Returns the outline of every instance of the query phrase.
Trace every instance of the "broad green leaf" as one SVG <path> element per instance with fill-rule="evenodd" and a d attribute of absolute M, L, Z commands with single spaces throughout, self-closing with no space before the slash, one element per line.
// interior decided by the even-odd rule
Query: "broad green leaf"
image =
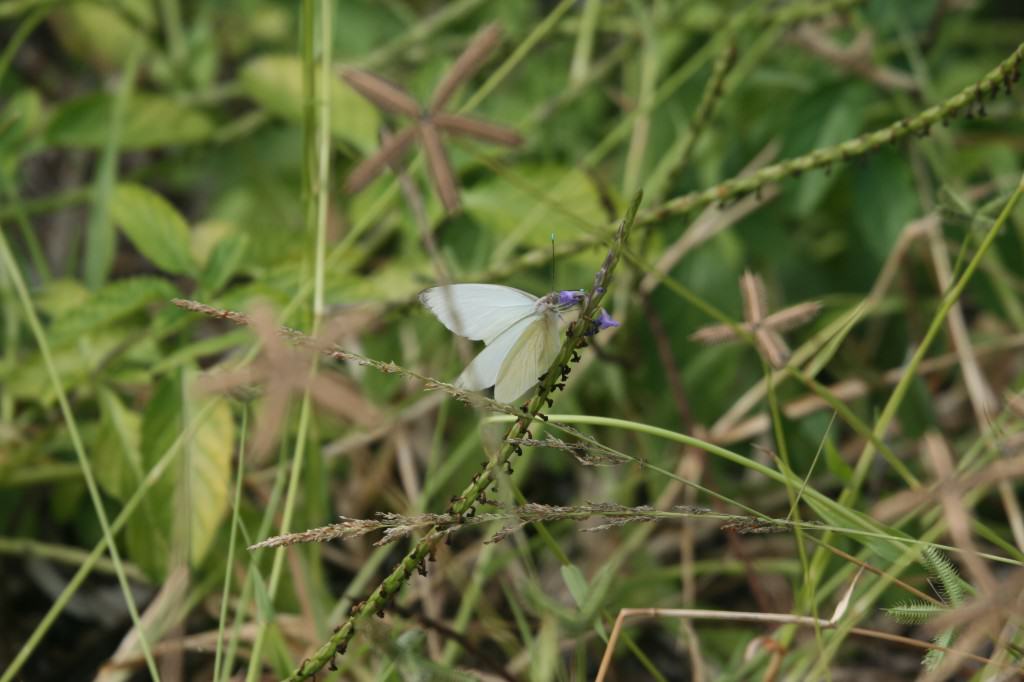
<path fill-rule="evenodd" d="M 71 310 L 57 317 L 51 328 L 55 340 L 60 341 L 70 339 L 111 324 L 141 309 L 148 304 L 155 301 L 167 301 L 176 295 L 176 290 L 168 281 L 156 277 L 140 276 L 115 281 L 102 287 Z"/>
<path fill-rule="evenodd" d="M 165 95 L 133 93 L 127 103 L 119 142 L 122 148 L 133 150 L 193 144 L 203 141 L 214 131 L 214 123 L 207 114 Z M 81 148 L 102 148 L 109 136 L 108 128 L 112 119 L 114 104 L 114 95 L 100 93 L 87 95 L 63 104 L 50 122 L 47 133 L 50 142 L 54 145 Z"/>
<path fill-rule="evenodd" d="M 86 61 L 103 70 L 117 70 L 138 42 L 149 42 L 145 30 L 155 27 L 157 19 L 154 3 L 143 0 L 117 0 L 103 3 L 80 2 L 66 3 L 56 12 L 50 15 L 51 26 L 63 48 L 73 57 Z"/>
<path fill-rule="evenodd" d="M 189 229 L 184 219 L 172 205 L 160 195 L 145 187 L 133 184 L 119 184 L 114 190 L 111 201 L 111 215 L 138 251 L 166 273 L 194 275 L 197 269 L 191 255 L 189 245 Z"/>
<path fill-rule="evenodd" d="M 101 388 L 99 393 L 101 416 L 100 428 L 91 453 L 97 480 L 106 492 L 113 497 L 122 500 L 129 496 L 141 480 L 142 466 L 140 446 L 142 417 L 125 406 L 114 392 L 106 388 Z"/>
<path fill-rule="evenodd" d="M 150 489 L 134 515 L 130 518 L 125 530 L 128 555 L 154 580 L 161 580 L 166 574 L 172 545 L 174 520 L 182 511 L 176 507 L 175 483 L 180 466 L 180 458 L 177 465 L 172 464 Z M 148 472 L 160 459 L 184 428 L 182 412 L 182 383 L 172 376 L 160 382 L 144 411 L 141 430 L 141 449 L 144 473 Z"/>
<path fill-rule="evenodd" d="M 216 245 L 200 277 L 200 287 L 205 292 L 213 293 L 221 290 L 239 269 L 243 262 L 250 242 L 248 235 L 243 233 L 230 236 Z"/>
<path fill-rule="evenodd" d="M 880 149 L 860 163 L 853 166 L 855 196 L 858 200 L 853 222 L 864 244 L 878 263 L 883 262 L 898 239 L 903 228 L 913 219 L 921 215 L 921 207 L 910 169 L 902 155 L 888 149 Z"/>
<path fill-rule="evenodd" d="M 568 241 L 601 230 L 606 230 L 609 222 L 596 187 L 584 171 L 556 166 L 535 166 L 521 165 L 510 168 L 510 175 L 522 182 L 511 182 L 504 177 L 490 178 L 463 191 L 462 198 L 465 209 L 480 225 L 499 234 L 498 258 L 508 256 L 517 245 L 540 247 L 549 245 L 552 232 L 556 232 L 556 238 L 563 237 Z"/>
<path fill-rule="evenodd" d="M 845 460 L 830 437 L 826 437 L 823 446 L 824 461 L 829 472 L 833 475 L 840 481 L 845 484 L 849 482 L 853 474 L 853 470 Z"/>
<path fill-rule="evenodd" d="M 190 562 L 196 567 L 202 561 L 212 544 L 228 511 L 231 477 L 231 466 L 235 443 L 235 425 L 229 404 L 223 398 L 209 398 L 215 402 L 210 412 L 198 426 L 187 447 L 187 469 L 189 476 L 186 501 L 189 507 Z M 206 401 L 191 401 L 194 412 L 199 412 Z"/>
<path fill-rule="evenodd" d="M 39 140 L 37 132 L 43 124 L 42 103 L 39 93 L 33 89 L 23 89 L 14 94 L 0 111 L 0 157 L 5 163 L 17 163 L 19 154 Z M 14 170 L 1 167 L 3 171 Z"/>
<path fill-rule="evenodd" d="M 302 63 L 298 57 L 291 55 L 265 55 L 251 60 L 242 67 L 240 75 L 240 84 L 243 90 L 252 100 L 271 113 L 293 123 L 302 124 L 304 103 Z M 379 116 L 375 108 L 366 100 L 340 79 L 334 79 L 331 85 L 330 114 L 330 126 L 333 137 L 351 143 L 363 152 L 368 153 L 377 148 Z"/>
<path fill-rule="evenodd" d="M 187 551 L 191 565 L 197 566 L 209 551 L 228 510 L 230 487 L 230 474 L 235 437 L 234 421 L 228 403 L 219 397 L 198 400 L 176 379 L 165 379 L 159 385 L 144 413 L 141 432 L 141 448 L 145 475 L 186 430 L 191 434 L 175 464 L 167 468 L 128 525 L 127 533 L 129 552 L 148 574 L 156 578 L 163 576 L 174 544 L 187 538 L 188 548 L 180 547 L 175 551 Z M 203 421 L 194 424 L 188 423 L 192 416 L 205 411 Z M 209 409 L 203 410 L 209 400 L 217 401 Z"/>
<path fill-rule="evenodd" d="M 555 678 L 558 666 L 560 631 L 558 620 L 547 614 L 542 621 L 540 629 L 533 641 L 531 647 L 529 679 L 536 682 L 545 682 Z"/>
<path fill-rule="evenodd" d="M 843 88 L 838 94 L 833 90 L 826 91 L 818 99 L 820 119 L 819 127 L 812 148 L 823 148 L 837 144 L 853 137 L 861 131 L 863 117 L 863 95 L 865 91 L 859 88 Z M 800 216 L 806 216 L 815 209 L 840 174 L 834 169 L 830 171 L 815 171 L 804 174 L 800 179 L 796 194 L 796 213 Z"/>
<path fill-rule="evenodd" d="M 47 283 L 34 297 L 34 303 L 41 312 L 48 316 L 55 318 L 71 313 L 77 308 L 87 302 L 92 295 L 91 291 L 78 280 L 67 278 L 60 278 Z"/>
<path fill-rule="evenodd" d="M 94 380 L 97 373 L 112 360 L 121 361 L 125 359 L 124 347 L 125 337 L 123 330 L 99 330 L 88 336 L 74 339 L 74 343 L 56 344 L 52 350 L 52 359 L 65 391 L 70 392 L 83 384 Z M 46 367 L 38 353 L 25 353 L 19 355 L 17 363 L 0 371 L 0 382 L 6 395 L 48 407 L 52 406 L 56 398 L 51 380 Z"/>
<path fill-rule="evenodd" d="M 586 579 L 578 567 L 570 564 L 561 566 L 560 570 L 562 578 L 578 607 L 582 609 L 587 597 L 588 588 Z"/>

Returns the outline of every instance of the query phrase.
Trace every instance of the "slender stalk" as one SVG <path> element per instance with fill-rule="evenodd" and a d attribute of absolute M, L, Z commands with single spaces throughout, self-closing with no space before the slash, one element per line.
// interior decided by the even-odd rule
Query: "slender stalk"
<path fill-rule="evenodd" d="M 121 141 L 121 130 L 129 102 L 134 90 L 136 76 L 144 47 L 141 40 L 131 48 L 115 98 L 105 143 L 97 165 L 96 177 L 92 191 L 92 205 L 86 230 L 83 272 L 85 282 L 91 288 L 96 289 L 105 282 L 112 269 L 116 244 L 114 228 L 109 215 L 110 197 L 117 179 L 119 153 Z"/>
<path fill-rule="evenodd" d="M 218 631 L 213 672 L 215 682 L 227 678 L 227 671 L 221 669 L 223 651 L 225 627 L 228 617 L 228 607 L 230 600 L 232 577 L 234 566 L 234 556 L 237 539 L 237 534 L 240 523 L 242 482 L 244 478 L 244 466 L 246 450 L 245 445 L 248 423 L 248 409 L 243 408 L 241 424 L 235 487 L 227 555 L 225 563 L 225 575 L 218 621 Z"/>
<path fill-rule="evenodd" d="M 331 27 L 330 0 L 302 0 L 302 50 L 304 73 L 304 125 L 306 182 L 305 209 L 307 228 L 316 234 L 316 247 L 314 256 L 313 319 L 313 334 L 317 331 L 322 313 L 327 211 L 327 190 L 330 155 L 329 124 L 329 99 L 331 78 L 330 47 L 333 35 Z M 281 533 L 287 533 L 290 529 L 298 498 L 298 487 L 302 475 L 312 409 L 308 389 L 303 396 L 281 522 Z M 255 641 L 246 678 L 247 682 L 254 682 L 261 675 L 262 653 L 271 623 L 262 621 Z M 285 552 L 278 552 L 274 558 L 267 590 L 271 605 L 276 597 L 284 567 Z M 321 8 L 320 24 L 321 52 L 320 70 L 317 74 L 314 52 L 317 5 Z M 316 363 L 310 368 L 310 381 L 315 375 Z"/>
<path fill-rule="evenodd" d="M 2 229 L 0 229 L 0 255 L 23 307 L 26 319 L 38 346 L 51 384 L 56 395 L 66 427 L 82 472 L 88 493 L 108 547 L 121 589 L 134 626 L 138 630 L 139 643 L 152 679 L 158 681 L 160 677 L 145 630 L 140 620 L 138 611 L 107 515 L 77 423 L 58 371 L 44 330 L 33 305 L 29 293 Z"/>
<path fill-rule="evenodd" d="M 8 682 L 14 680 L 32 653 L 36 649 L 59 615 L 68 604 L 77 590 L 100 561 L 101 557 L 108 547 L 108 536 L 104 535 L 90 553 L 81 566 L 70 579 L 49 609 L 23 644 L 13 659 L 0 677 L 0 682 Z M 150 490 L 164 474 L 188 441 L 209 415 L 215 403 L 211 401 L 204 405 L 194 419 L 161 456 L 139 485 L 110 525 L 111 534 L 117 534 L 129 520 Z"/>

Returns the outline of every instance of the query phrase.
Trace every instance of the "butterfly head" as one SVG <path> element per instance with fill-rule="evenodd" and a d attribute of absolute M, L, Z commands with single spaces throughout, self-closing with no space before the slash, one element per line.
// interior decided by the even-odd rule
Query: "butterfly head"
<path fill-rule="evenodd" d="M 567 311 L 582 305 L 586 297 L 585 290 L 564 290 L 551 293 L 539 300 L 538 307 L 542 309 L 559 313 Z M 620 323 L 615 320 L 602 308 L 597 318 L 591 322 L 592 327 L 587 335 L 594 335 L 604 329 L 620 326 Z"/>

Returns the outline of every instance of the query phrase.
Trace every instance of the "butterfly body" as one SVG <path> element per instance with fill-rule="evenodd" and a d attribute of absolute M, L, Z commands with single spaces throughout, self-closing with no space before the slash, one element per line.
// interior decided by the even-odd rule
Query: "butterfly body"
<path fill-rule="evenodd" d="M 494 385 L 496 401 L 509 403 L 514 402 L 532 388 L 555 360 L 561 345 L 563 331 L 568 323 L 574 320 L 585 295 L 582 291 L 556 291 L 539 298 L 515 288 L 490 284 L 455 284 L 426 289 L 418 298 L 450 331 L 468 339 L 484 341 L 485 347 L 456 379 L 456 385 L 467 390 L 483 390 Z M 604 314 L 605 326 L 618 325 Z"/>

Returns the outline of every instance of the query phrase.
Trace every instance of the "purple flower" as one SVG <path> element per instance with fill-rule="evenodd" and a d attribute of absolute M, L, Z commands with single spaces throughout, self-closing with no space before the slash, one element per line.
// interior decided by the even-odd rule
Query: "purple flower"
<path fill-rule="evenodd" d="M 557 304 L 560 306 L 571 306 L 581 304 L 585 297 L 585 293 L 581 290 L 564 290 L 558 292 L 558 297 Z"/>
<path fill-rule="evenodd" d="M 612 318 L 603 307 L 597 319 L 591 322 L 592 327 L 586 335 L 588 336 L 592 336 L 604 329 L 614 327 L 619 327 L 620 323 Z"/>
<path fill-rule="evenodd" d="M 595 322 L 598 327 L 598 331 L 612 327 L 619 327 L 620 323 L 612 318 L 603 307 L 600 312 L 599 316 Z"/>

